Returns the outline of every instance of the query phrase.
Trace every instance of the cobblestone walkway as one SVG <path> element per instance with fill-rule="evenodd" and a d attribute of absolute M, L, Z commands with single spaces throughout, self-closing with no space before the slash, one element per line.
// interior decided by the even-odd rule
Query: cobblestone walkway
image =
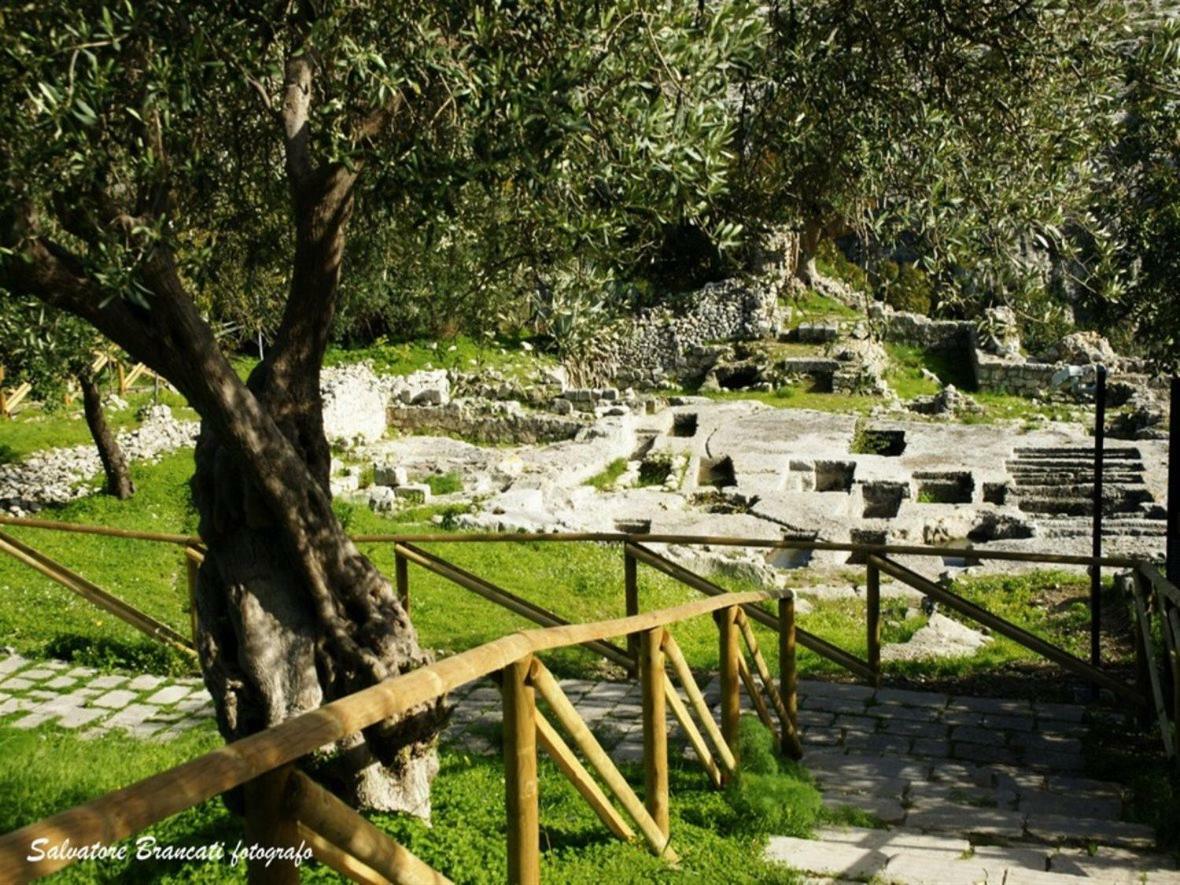
<path fill-rule="evenodd" d="M 979 698 L 805 681 L 800 684 L 800 725 L 808 766 L 831 807 L 852 806 L 874 815 L 886 829 L 826 828 L 807 840 L 773 836 L 767 855 L 828 884 L 847 880 L 946 885 L 985 883 L 992 885 L 1068 885 L 1083 879 L 1107 883 L 1180 883 L 1174 860 L 1154 852 L 1155 834 L 1143 825 L 1123 821 L 1124 787 L 1080 776 L 1087 711 L 1081 706 Z M 55 661 L 30 661 L 14 654 L 0 659 L 0 721 L 20 729 L 54 723 L 89 736 L 121 729 L 137 739 L 168 740 L 211 719 L 212 705 L 199 679 L 109 675 Z M 641 703 L 637 684 L 562 679 L 561 686 L 604 746 L 619 763 L 642 760 Z M 472 754 L 497 755 L 502 708 L 499 691 L 483 680 L 452 695 L 457 707 L 443 741 Z M 681 752 L 688 753 L 675 722 L 669 722 L 671 738 Z M 703 691 L 715 707 L 720 689 L 715 678 Z"/>
<path fill-rule="evenodd" d="M 13 727 L 28 729 L 50 723 L 93 736 L 121 729 L 134 737 L 167 740 L 210 720 L 212 704 L 201 680 L 193 678 L 172 679 L 150 675 L 127 676 L 101 674 L 87 667 L 78 667 L 59 661 L 30 661 L 18 655 L 0 658 L 0 717 Z"/>

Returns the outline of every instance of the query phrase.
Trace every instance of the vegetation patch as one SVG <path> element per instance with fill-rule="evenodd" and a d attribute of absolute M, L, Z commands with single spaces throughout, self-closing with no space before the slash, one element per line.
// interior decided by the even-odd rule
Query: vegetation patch
<path fill-rule="evenodd" d="M 593 487 L 601 491 L 611 490 L 626 470 L 628 461 L 624 458 L 619 458 L 614 460 L 603 470 L 586 480 L 585 484 Z"/>
<path fill-rule="evenodd" d="M 439 496 L 456 493 L 462 491 L 464 486 L 460 474 L 454 471 L 440 474 L 431 474 L 425 480 L 433 495 Z"/>

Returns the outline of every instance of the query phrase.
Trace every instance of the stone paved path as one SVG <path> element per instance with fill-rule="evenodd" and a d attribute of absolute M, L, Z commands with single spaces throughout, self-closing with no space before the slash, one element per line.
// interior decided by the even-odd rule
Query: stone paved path
<path fill-rule="evenodd" d="M 800 723 L 807 764 L 831 807 L 851 806 L 872 814 L 886 829 L 826 828 L 808 840 L 773 836 L 767 855 L 825 883 L 851 880 L 908 883 L 1023 885 L 1079 882 L 1180 884 L 1174 860 L 1156 853 L 1151 828 L 1121 820 L 1126 797 L 1122 786 L 1082 777 L 1082 738 L 1088 725 L 1084 706 L 979 698 L 805 681 L 800 684 Z M 102 674 L 58 661 L 31 661 L 12 655 L 0 658 L 0 722 L 23 729 L 52 723 L 90 736 L 122 729 L 133 737 L 166 741 L 211 719 L 212 705 L 199 680 Z M 562 679 L 562 687 L 601 742 L 618 762 L 640 762 L 643 756 L 639 685 Z M 498 755 L 501 705 L 498 689 L 483 680 L 454 693 L 455 711 L 443 741 L 472 754 Z M 703 691 L 716 708 L 720 690 L 715 678 Z M 675 722 L 669 722 L 673 744 L 689 755 Z"/>
<path fill-rule="evenodd" d="M 51 723 L 92 736 L 120 729 L 137 738 L 170 739 L 209 720 L 212 714 L 212 703 L 201 681 L 195 678 L 172 679 L 150 675 L 110 675 L 58 661 L 31 661 L 17 655 L 0 658 L 0 719 L 14 727 L 27 729 Z"/>

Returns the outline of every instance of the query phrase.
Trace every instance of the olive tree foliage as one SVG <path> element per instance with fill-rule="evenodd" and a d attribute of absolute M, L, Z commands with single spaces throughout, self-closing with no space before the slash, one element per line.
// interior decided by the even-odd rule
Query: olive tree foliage
<path fill-rule="evenodd" d="M 1090 207 L 1093 235 L 1081 240 L 1083 276 L 1080 300 L 1083 306 L 1107 332 L 1123 331 L 1123 341 L 1154 359 L 1161 368 L 1175 371 L 1180 365 L 1180 22 L 1145 17 L 1127 42 L 1124 54 L 1124 75 L 1116 126 L 1110 146 L 1101 155 Z"/>
<path fill-rule="evenodd" d="M 572 38 L 564 69 L 548 71 L 535 84 L 532 111 L 493 110 L 470 146 L 470 156 L 441 199 L 399 209 L 395 217 L 359 237 L 352 255 L 356 298 L 346 310 L 346 328 L 405 335 L 529 327 L 551 336 L 567 357 L 599 329 L 598 321 L 619 298 L 625 281 L 642 274 L 656 258 L 668 230 L 686 224 L 701 226 L 724 248 L 736 244 L 740 229 L 734 222 L 717 221 L 711 211 L 728 187 L 734 126 L 728 87 L 748 67 L 764 25 L 752 4 L 727 2 L 707 5 L 669 4 L 657 15 L 634 4 L 618 4 L 595 13 L 602 21 Z M 513 134 L 507 144 L 494 139 L 505 128 Z M 539 73 L 521 71 L 513 76 L 535 78 Z"/>
<path fill-rule="evenodd" d="M 691 6 L 636 0 L 613 4 L 360 2 L 329 0 L 283 3 L 61 0 L 6 9 L 0 32 L 0 248 L 0 284 L 11 296 L 31 296 L 85 320 L 172 383 L 202 416 L 193 491 L 207 552 L 196 582 L 197 644 L 223 734 L 234 739 L 419 665 L 429 659 L 389 582 L 347 537 L 331 506 L 318 377 L 334 320 L 357 272 L 371 286 L 379 267 L 396 287 L 406 249 L 433 248 L 456 223 L 513 230 L 518 256 L 497 244 L 506 266 L 541 277 L 570 257 L 609 256 L 619 264 L 641 260 L 666 225 L 696 218 L 724 188 L 732 123 L 722 85 L 758 32 L 749 8 L 734 2 Z M 359 804 L 427 813 L 442 704 L 431 704 L 349 738 L 322 775 Z M 243 384 L 222 352 L 206 314 L 221 299 L 246 299 L 245 317 L 266 310 L 274 337 L 265 358 Z"/>
<path fill-rule="evenodd" d="M 957 270 L 943 279 L 943 300 L 1009 293 L 1020 287 L 1015 279 L 998 276 L 1026 264 L 1029 243 L 1061 240 L 1061 227 L 1084 190 L 1088 158 L 1102 141 L 1116 55 L 1112 49 L 1121 19 L 1121 4 L 1107 0 L 1007 0 L 985 3 L 960 0 L 810 0 L 772 4 L 764 58 L 743 86 L 738 173 L 740 203 L 766 222 L 794 226 L 801 234 L 800 275 L 809 283 L 816 273 L 810 260 L 821 237 L 853 231 L 884 248 L 903 241 L 930 269 Z"/>

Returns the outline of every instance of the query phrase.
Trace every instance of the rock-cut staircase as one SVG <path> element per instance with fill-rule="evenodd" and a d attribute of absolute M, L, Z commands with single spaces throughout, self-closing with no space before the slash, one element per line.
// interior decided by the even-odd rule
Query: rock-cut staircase
<path fill-rule="evenodd" d="M 1093 514 L 1094 474 L 1094 451 L 1087 447 L 1056 447 L 1052 448 L 1017 448 L 1006 466 L 1012 480 L 1007 501 L 1027 513 L 1035 515 L 1047 537 L 1081 537 L 1090 534 Z M 1139 450 L 1132 447 L 1108 447 L 1104 450 L 1103 491 L 1104 535 L 1135 536 L 1163 536 L 1166 526 L 1166 515 L 1144 482 L 1144 465 Z"/>

